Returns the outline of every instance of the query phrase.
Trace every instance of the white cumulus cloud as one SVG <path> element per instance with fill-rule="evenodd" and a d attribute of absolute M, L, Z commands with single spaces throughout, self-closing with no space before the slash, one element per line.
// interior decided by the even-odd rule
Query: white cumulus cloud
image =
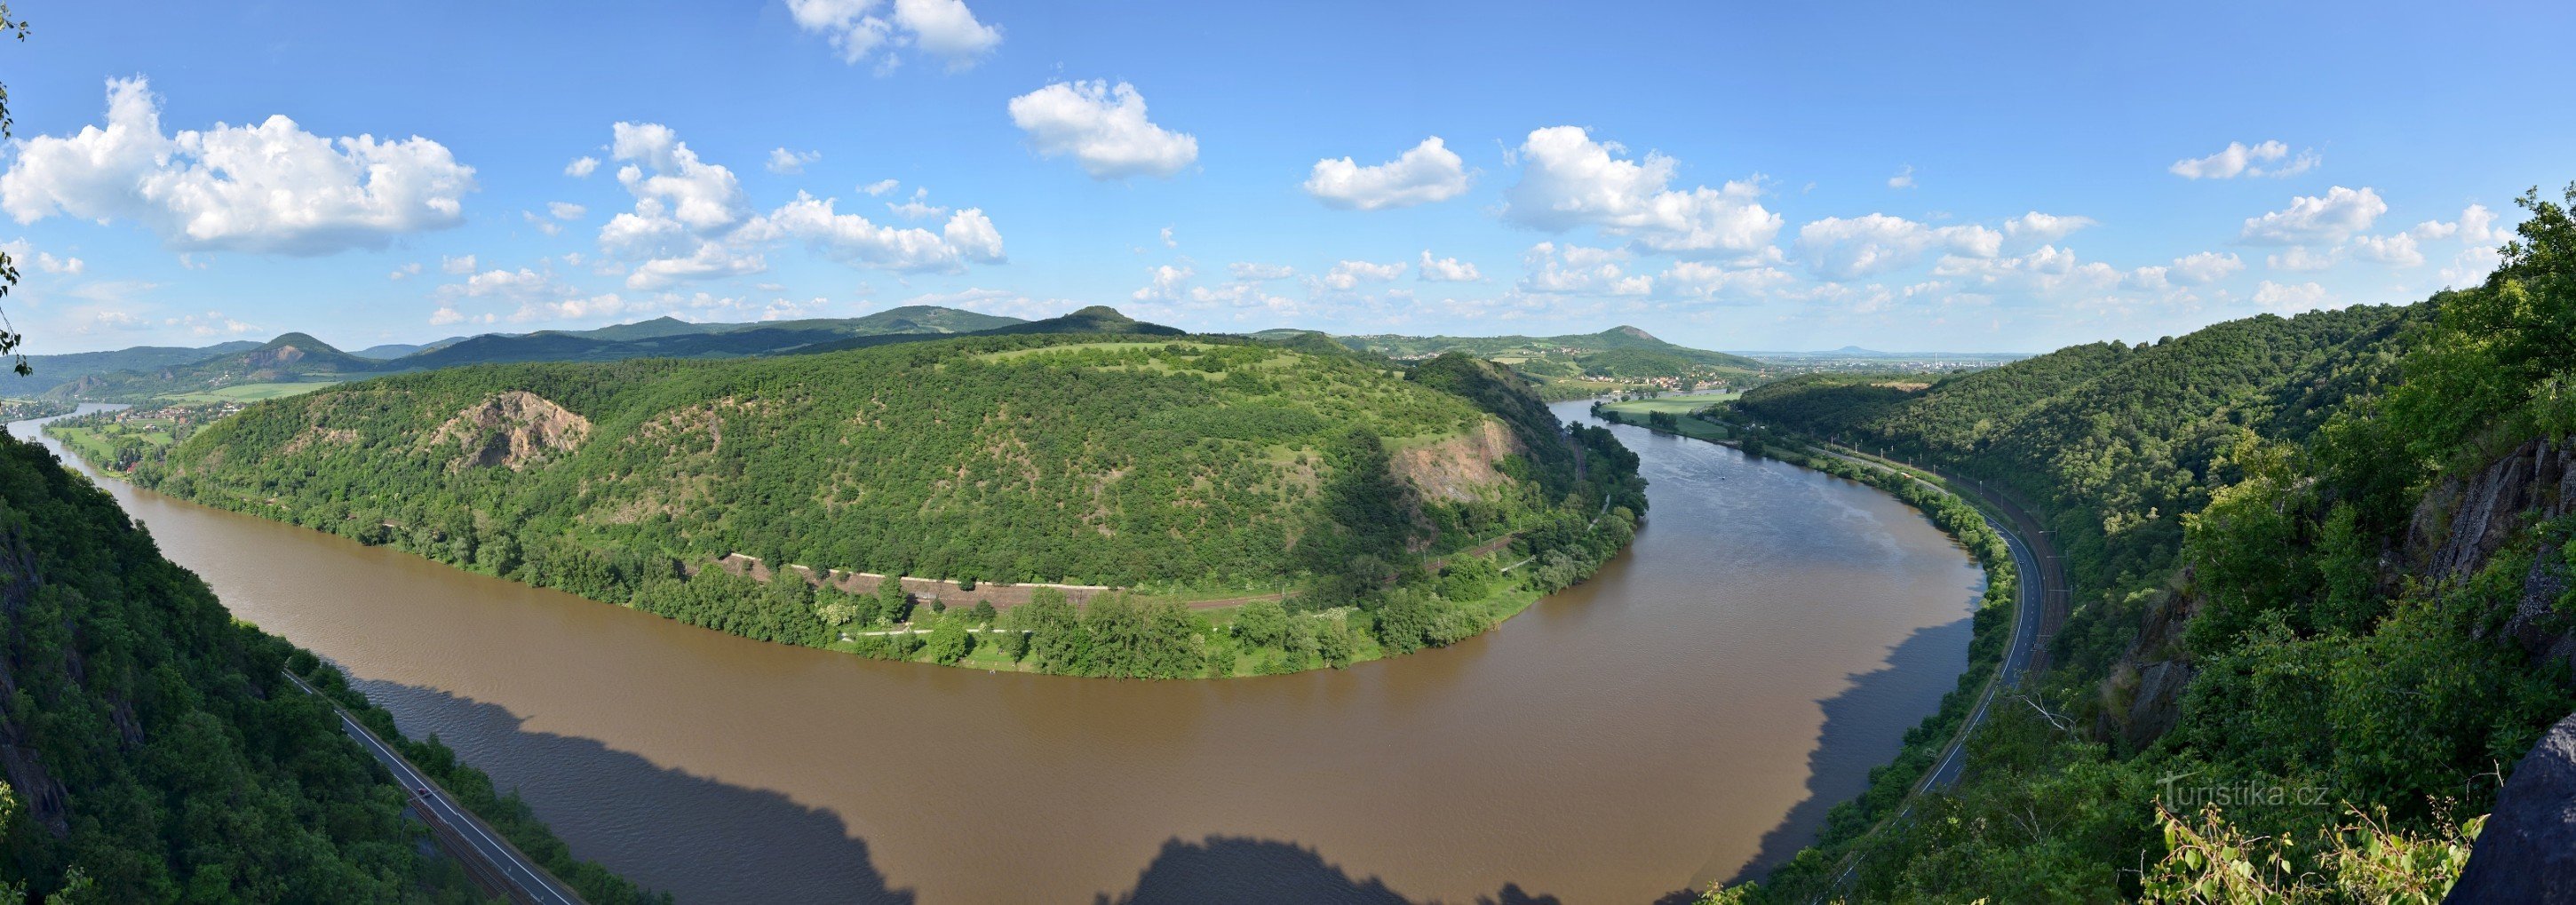
<path fill-rule="evenodd" d="M 1874 213 L 1854 218 L 1829 217 L 1802 225 L 1795 243 L 1800 258 L 1811 273 L 1829 281 L 1845 281 L 1869 277 L 1913 266 L 1929 251 L 1940 247 L 1952 255 L 1969 258 L 1993 258 L 2000 254 L 2004 233 L 1987 227 L 1971 224 L 1935 228 L 1900 217 Z"/>
<path fill-rule="evenodd" d="M 282 114 L 251 126 L 225 125 L 163 134 L 158 101 L 143 78 L 108 80 L 106 123 L 66 136 L 41 136 L 22 142 L 9 169 L 0 176 L 0 207 L 23 224 L 57 214 L 95 221 L 134 220 L 152 230 L 172 249 L 318 255 L 354 248 L 384 248 L 394 236 L 455 226 L 462 221 L 461 197 L 476 187 L 473 168 L 458 163 L 446 147 L 423 137 L 380 141 L 369 135 L 328 139 L 305 131 Z"/>
<path fill-rule="evenodd" d="M 2232 142 L 2219 152 L 2205 157 L 2180 160 L 2169 166 L 2169 172 L 2190 179 L 2229 179 L 2241 176 L 2258 177 L 2284 177 L 2303 173 L 2315 168 L 2322 161 L 2313 151 L 2301 151 L 2294 159 L 2287 144 L 2272 139 L 2249 147 L 2241 142 Z"/>
<path fill-rule="evenodd" d="M 999 28 L 982 23 L 962 0 L 894 0 L 889 11 L 886 0 L 785 0 L 792 19 L 805 32 L 824 35 L 847 63 L 857 64 L 879 50 L 909 45 L 945 59 L 951 71 L 970 67 L 1003 40 Z M 895 61 L 890 55 L 880 65 L 890 67 Z"/>
<path fill-rule="evenodd" d="M 1394 280 L 1401 275 L 1406 265 L 1402 263 L 1378 263 L 1355 260 L 1344 260 L 1339 262 L 1326 273 L 1321 281 L 1326 286 L 1337 291 L 1351 291 L 1364 282 L 1382 282 Z"/>
<path fill-rule="evenodd" d="M 785 175 L 802 174 L 806 166 L 820 160 L 822 155 L 819 151 L 792 151 L 784 147 L 777 147 L 772 150 L 764 166 L 771 173 Z"/>
<path fill-rule="evenodd" d="M 2244 241 L 2260 244 L 2291 245 L 2333 245 L 2351 235 L 2368 229 L 2379 215 L 2386 213 L 2387 204 L 2370 188 L 2353 189 L 2335 185 L 2323 196 L 2296 196 L 2289 207 L 2246 220 L 2241 236 Z"/>
<path fill-rule="evenodd" d="M 1149 121 L 1145 101 L 1130 83 L 1120 82 L 1113 86 L 1103 81 L 1058 82 L 1011 99 L 1006 106 L 1015 125 L 1026 133 L 1034 149 L 1042 157 L 1072 156 L 1094 179 L 1117 179 L 1140 175 L 1170 177 L 1197 160 L 1197 141 L 1193 136 L 1168 130 Z"/>
<path fill-rule="evenodd" d="M 1442 139 L 1433 135 L 1390 162 L 1362 167 L 1351 157 L 1316 161 L 1303 188 L 1326 205 L 1343 209 L 1372 210 L 1404 207 L 1450 199 L 1466 192 L 1473 180 L 1457 154 L 1447 149 Z"/>
<path fill-rule="evenodd" d="M 1483 279 L 1476 265 L 1471 262 L 1463 262 L 1457 258 L 1434 258 L 1428 249 L 1421 253 L 1416 275 L 1419 280 L 1429 282 L 1475 282 Z"/>
<path fill-rule="evenodd" d="M 2285 284 L 2265 280 L 2260 282 L 2253 296 L 2253 301 L 2264 308 L 2289 312 L 2305 311 L 2325 306 L 2329 301 L 2329 296 L 2324 287 L 2317 283 Z"/>
<path fill-rule="evenodd" d="M 1672 157 L 1650 153 L 1640 161 L 1621 159 L 1622 146 L 1596 141 L 1580 126 L 1538 128 L 1529 134 L 1515 155 L 1523 167 L 1521 180 L 1506 192 L 1505 218 L 1524 226 L 1560 232 L 1587 224 L 1633 240 L 1642 250 L 1699 258 L 1755 256 L 1768 247 L 1781 228 L 1782 218 L 1759 205 L 1760 186 L 1753 180 L 1726 183 L 1720 188 L 1668 189 L 1678 164 Z"/>

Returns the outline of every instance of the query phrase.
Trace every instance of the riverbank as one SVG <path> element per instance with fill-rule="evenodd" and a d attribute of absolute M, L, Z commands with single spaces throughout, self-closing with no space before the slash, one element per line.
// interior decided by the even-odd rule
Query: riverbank
<path fill-rule="evenodd" d="M 1462 641 L 1493 629 L 1547 594 L 1581 581 L 1626 547 L 1637 526 L 1636 514 L 1604 497 L 1600 515 L 1573 527 L 1539 521 L 1423 563 L 1415 576 L 1392 568 L 1377 581 L 1376 606 L 1300 607 L 1297 590 L 1248 594 L 1237 588 L 1143 594 L 1104 586 L 1035 583 L 979 583 L 784 566 L 802 580 L 780 583 L 760 559 L 737 552 L 713 560 L 717 568 L 681 563 L 664 566 L 598 551 L 576 551 L 575 562 L 542 569 L 533 551 L 500 525 L 412 526 L 389 520 L 353 531 L 346 519 L 319 525 L 278 501 L 217 497 L 199 502 L 388 545 L 468 570 L 543 586 L 729 633 L 877 659 L 984 670 L 1121 678 L 1233 678 L 1341 668 Z M 102 473 L 152 484 L 160 454 L 202 423 L 158 410 L 94 412 L 43 430 Z M 1530 535 L 1545 535 L 1549 546 L 1516 550 Z"/>
<path fill-rule="evenodd" d="M 2047 585 L 2023 585 L 2024 574 L 2048 574 L 2043 560 L 2003 526 L 2017 516 L 1997 501 L 1965 493 L 1942 476 L 1834 448 L 1814 440 L 1729 422 L 1702 405 L 1651 405 L 1657 399 L 1595 405 L 1595 416 L 1671 435 L 1755 448 L 1757 454 L 1881 489 L 1923 513 L 1969 551 L 1988 575 L 1988 590 L 1976 612 L 1970 644 L 1969 668 L 1936 711 L 1908 734 L 1906 744 L 1884 769 L 1874 771 L 1867 791 L 1832 808 L 1819 839 L 1772 874 L 1824 879 L 1851 874 L 1869 843 L 1884 827 L 1909 815 L 1914 800 L 1957 779 L 1967 739 L 1983 721 L 1999 692 L 2015 686 L 2045 640 L 2040 630 L 2046 611 Z M 1739 876 L 1738 881 L 1763 881 L 1767 877 Z"/>
<path fill-rule="evenodd" d="M 417 556 L 100 480 L 170 558 L 201 574 L 234 614 L 328 658 L 415 740 L 434 736 L 526 803 L 577 854 L 686 901 L 1126 901 L 1149 889 L 1183 898 L 1221 898 L 1212 877 L 1250 888 L 1346 889 L 1374 882 L 1412 901 L 1500 899 L 1503 886 L 1573 902 L 1640 902 L 1735 875 L 1747 861 L 1811 841 L 1827 804 L 1857 794 L 1961 669 L 1981 572 L 1930 524 L 1885 494 L 1775 462 L 1622 427 L 1619 439 L 1641 455 L 1658 519 L 1589 581 L 1535 603 L 1499 629 L 1451 646 L 1353 667 L 1231 682 L 1107 682 L 933 669 L 758 642 L 438 564 Z M 1590 422 L 1580 404 L 1557 407 L 1556 417 Z"/>

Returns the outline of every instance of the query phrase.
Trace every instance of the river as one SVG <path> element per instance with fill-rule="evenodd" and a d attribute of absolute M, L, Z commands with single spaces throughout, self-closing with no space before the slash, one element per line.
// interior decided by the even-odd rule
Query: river
<path fill-rule="evenodd" d="M 1538 901 L 1640 903 L 1782 858 L 1812 838 L 1828 805 L 1852 796 L 1963 671 L 1980 571 L 1923 517 L 1876 490 L 1709 444 L 1614 427 L 1642 457 L 1652 508 L 1633 548 L 1590 580 L 1463 644 L 1336 671 L 1225 681 L 1147 682 L 997 674 L 877 661 L 738 638 L 101 480 L 173 560 L 201 574 L 236 615 L 337 662 L 412 735 L 434 733 L 529 802 L 579 854 L 688 902 L 875 902 Z"/>

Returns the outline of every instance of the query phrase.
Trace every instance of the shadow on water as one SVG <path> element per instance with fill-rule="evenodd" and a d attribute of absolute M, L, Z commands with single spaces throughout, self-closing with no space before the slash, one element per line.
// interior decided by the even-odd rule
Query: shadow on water
<path fill-rule="evenodd" d="M 1825 716 L 1815 748 L 1809 753 L 1807 795 L 1762 837 L 1758 851 L 1727 884 L 1759 880 L 1815 840 L 1831 808 L 1866 791 L 1869 771 L 1892 760 L 1901 746 L 1904 732 L 1919 724 L 1920 718 L 1907 715 L 1934 713 L 1958 674 L 1972 633 L 1972 619 L 1965 619 L 1920 629 L 1890 650 L 1881 669 L 1850 676 L 1847 690 L 1819 703 Z"/>
<path fill-rule="evenodd" d="M 604 849 L 621 853 L 618 861 L 603 866 L 653 889 L 672 892 L 681 902 L 815 902 L 911 905 L 917 898 L 911 889 L 893 889 L 873 863 L 867 842 L 851 836 L 843 820 L 828 811 L 802 806 L 778 793 L 736 786 L 655 765 L 640 756 L 612 749 L 594 740 L 524 730 L 524 719 L 497 705 L 465 699 L 437 690 L 382 681 L 358 680 L 351 683 L 395 716 L 405 735 L 418 738 L 433 733 L 453 743 L 463 761 L 491 772 L 497 790 L 518 789 L 539 817 L 562 833 L 576 857 Z M 540 774 L 527 775 L 526 765 L 544 765 Z"/>
<path fill-rule="evenodd" d="M 1135 888 L 1123 895 L 1099 894 L 1093 905 L 1252 905 L 1256 903 L 1296 902 L 1323 905 L 1415 905 L 1414 901 L 1392 891 L 1379 878 L 1356 879 L 1316 851 L 1293 843 L 1243 837 L 1211 836 L 1194 843 L 1175 838 L 1166 841 L 1155 859 L 1140 874 Z M 1528 893 L 1513 883 L 1505 883 L 1496 894 L 1476 898 L 1476 905 L 1561 905 L 1555 896 Z"/>

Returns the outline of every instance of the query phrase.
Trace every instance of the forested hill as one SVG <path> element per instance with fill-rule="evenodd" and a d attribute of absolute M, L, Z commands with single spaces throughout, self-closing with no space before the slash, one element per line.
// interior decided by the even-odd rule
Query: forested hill
<path fill-rule="evenodd" d="M 427 830 L 402 814 L 406 795 L 343 730 L 326 701 L 296 691 L 282 672 L 293 667 L 334 688 L 338 675 L 282 640 L 233 620 L 198 578 L 166 560 L 109 496 L 62 467 L 41 447 L 0 436 L 0 687 L 9 691 L 1 705 L 0 896 L 14 902 L 278 902 L 467 903 L 484 901 L 453 862 L 421 854 Z M 597 903 L 651 901 L 622 880 L 568 858 L 549 864 Z M 529 851 L 562 850 L 523 810 L 497 822 Z M 453 762 L 442 778 L 481 793 L 478 804 L 496 804 L 487 780 Z M 363 718 L 390 734 L 390 718 L 353 699 Z"/>
<path fill-rule="evenodd" d="M 620 602 L 642 576 L 696 570 L 725 553 L 853 571 L 984 582 L 1044 582 L 1172 589 L 1291 589 L 1313 606 L 1363 603 L 1436 555 L 1515 534 L 1561 545 L 1612 501 L 1641 512 L 1633 460 L 1603 434 L 1594 467 L 1578 470 L 1571 440 L 1510 372 L 1458 359 L 1411 378 L 1351 355 L 1318 356 L 1235 338 L 1031 333 L 972 337 L 767 359 L 485 366 L 382 378 L 261 404 L 206 429 L 135 476 L 170 493 L 408 549 L 487 571 Z"/>
<path fill-rule="evenodd" d="M 31 358 L 36 377 L 0 379 L 0 393 L 44 393 L 62 399 L 144 402 L 160 396 L 211 391 L 251 383 L 325 382 L 475 364 L 547 361 L 609 361 L 648 357 L 742 357 L 883 344 L 979 332 L 1031 332 L 1051 324 L 1081 323 L 1085 332 L 1179 332 L 1129 320 L 1106 308 L 1107 317 L 1077 315 L 1037 322 L 936 306 L 916 305 L 893 308 L 861 317 L 744 323 L 693 323 L 665 317 L 583 331 L 546 331 L 454 337 L 419 346 L 377 346 L 352 355 L 308 335 L 292 332 L 265 343 L 227 343 L 200 349 L 138 348 L 112 352 Z"/>
<path fill-rule="evenodd" d="M 1822 840 L 1749 894 L 1736 889 L 1713 899 L 1804 902 L 1829 893 L 1856 901 L 2439 901 L 2504 778 L 2544 729 L 2576 707 L 2576 596 L 2565 593 L 2575 569 L 2576 396 L 2576 221 L 2536 195 L 2502 266 L 2484 285 L 2410 305 L 2250 318 L 2146 345 L 2094 344 L 1925 385 L 1884 378 L 1812 377 L 1781 381 L 1747 393 L 1741 417 L 1900 456 L 2008 488 L 2046 522 L 2069 570 L 2073 609 L 2049 648 L 2052 668 L 1973 737 L 1961 781 L 1875 833 L 1897 789 L 1835 811 Z M 2488 829 L 2500 847 L 2524 836 Z"/>

